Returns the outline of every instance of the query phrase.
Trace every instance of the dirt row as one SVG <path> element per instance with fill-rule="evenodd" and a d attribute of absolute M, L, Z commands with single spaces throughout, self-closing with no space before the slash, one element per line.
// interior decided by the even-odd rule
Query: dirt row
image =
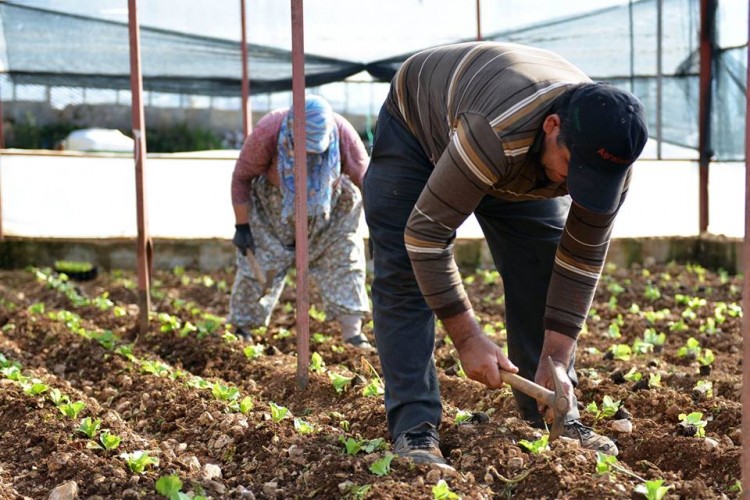
<path fill-rule="evenodd" d="M 522 498 L 643 497 L 636 490 L 648 480 L 662 479 L 671 496 L 710 498 L 737 495 L 741 449 L 741 379 L 740 278 L 690 265 L 674 264 L 657 268 L 607 269 L 578 349 L 579 397 L 584 422 L 615 438 L 621 451 L 614 468 L 597 473 L 597 455 L 568 442 L 556 442 L 538 455 L 519 442 L 538 440 L 543 434 L 518 419 L 509 389 L 492 391 L 462 376 L 453 346 L 439 329 L 435 352 L 444 403 L 441 446 L 455 473 L 390 458 L 377 355 L 342 345 L 335 323 L 311 317 L 311 351 L 320 358 L 306 388 L 298 387 L 293 286 L 288 287 L 268 329 L 255 331 L 252 342 L 239 341 L 225 323 L 232 270 L 207 275 L 179 269 L 157 273 L 153 281 L 154 311 L 148 333 L 139 335 L 133 274 L 120 271 L 102 274 L 91 282 L 61 282 L 53 272 L 11 271 L 0 274 L 0 353 L 26 377 L 37 379 L 86 406 L 76 418 L 66 418 L 45 393 L 32 396 L 18 380 L 0 376 L 0 446 L 7 451 L 0 459 L 0 498 L 45 498 L 54 488 L 74 482 L 81 498 L 163 498 L 155 486 L 161 477 L 176 475 L 182 482 L 182 492 L 214 498 L 438 498 L 447 491 L 464 498 Z M 466 287 L 486 332 L 502 344 L 504 337 L 502 285 L 496 272 L 481 270 L 466 276 Z M 123 439 L 116 450 L 95 449 L 78 427 L 82 418 L 102 419 L 101 427 Z M 593 402 L 601 410 L 606 397 L 621 404 L 620 421 L 628 421 L 632 431 L 612 429 L 615 418 L 585 407 Z M 129 466 L 126 453 L 145 451 L 159 462 L 135 473 Z M 704 437 L 679 422 L 681 415 L 702 412 Z M 663 334 L 663 344 L 643 347 L 647 329 Z M 344 440 L 361 444 L 361 451 L 348 455 Z M 628 357 L 614 346 L 637 348 Z M 707 349 L 713 354 L 709 373 L 705 366 Z M 331 379 L 346 377 L 337 390 Z M 391 459 L 386 473 L 377 468 Z M 691 354 L 677 354 L 691 344 Z M 459 416 L 476 416 L 458 424 Z M 371 324 L 364 331 L 372 338 Z"/>

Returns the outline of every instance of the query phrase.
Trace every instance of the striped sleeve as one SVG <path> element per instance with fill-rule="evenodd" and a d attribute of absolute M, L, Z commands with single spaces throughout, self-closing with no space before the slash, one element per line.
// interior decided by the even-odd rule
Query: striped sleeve
<path fill-rule="evenodd" d="M 619 209 L 611 214 L 600 214 L 589 211 L 573 203 L 569 212 L 555 257 L 552 275 L 548 291 L 544 323 L 546 329 L 558 332 L 575 339 L 583 328 L 605 261 L 615 219 Z M 619 202 L 621 206 L 626 196 L 630 177 L 629 176 Z"/>
<path fill-rule="evenodd" d="M 410 216 L 405 232 L 405 245 L 423 296 L 438 318 L 447 318 L 468 310 L 471 306 L 462 284 L 460 274 L 453 258 L 453 243 L 457 229 L 473 211 L 492 186 L 499 178 L 505 159 L 501 144 L 486 120 L 478 115 L 467 114 L 460 117 L 447 148 L 441 156 Z"/>

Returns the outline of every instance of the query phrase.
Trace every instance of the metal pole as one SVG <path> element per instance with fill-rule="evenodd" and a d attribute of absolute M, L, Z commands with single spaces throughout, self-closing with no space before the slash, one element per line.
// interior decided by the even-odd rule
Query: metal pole
<path fill-rule="evenodd" d="M 750 499 L 750 439 L 746 439 L 750 434 L 750 314 L 750 181 L 750 86 L 746 85 L 745 148 L 746 179 L 745 192 L 745 228 L 742 258 L 743 286 L 742 304 L 744 313 L 742 321 L 743 351 L 742 415 L 742 435 L 746 438 L 742 439 L 742 464 L 741 471 L 743 498 Z M 747 53 L 746 82 L 750 82 L 750 46 L 748 46 Z M 750 31 L 750 15 L 748 21 L 748 28 Z"/>
<path fill-rule="evenodd" d="M 252 121 L 248 71 L 248 55 L 246 33 L 246 15 L 245 0 L 240 0 L 241 12 L 241 30 L 242 28 L 241 39 L 242 67 L 242 109 L 243 131 L 243 139 L 247 137 L 252 131 Z"/>
<path fill-rule="evenodd" d="M 701 13 L 700 47 L 699 94 L 699 227 L 700 233 L 706 233 L 709 224 L 708 197 L 709 166 L 711 154 L 710 147 L 710 131 L 711 89 L 713 58 L 713 53 L 715 18 L 717 4 L 715 0 L 701 0 L 700 8 Z"/>
<path fill-rule="evenodd" d="M 303 0 L 291 0 L 292 44 L 292 88 L 294 120 L 293 124 L 295 175 L 295 222 L 296 274 L 297 288 L 296 300 L 297 308 L 297 348 L 298 356 L 297 383 L 299 388 L 306 388 L 309 381 L 309 311 L 308 278 L 307 191 L 306 143 L 305 122 L 305 69 L 303 15 Z"/>
<path fill-rule="evenodd" d="M 657 152 L 656 156 L 657 160 L 662 160 L 662 142 L 663 138 L 662 129 L 662 99 L 663 81 L 662 77 L 663 31 L 663 25 L 662 21 L 663 17 L 663 0 L 657 0 L 657 60 L 656 59 L 657 66 L 656 109 L 656 126 Z"/>
<path fill-rule="evenodd" d="M 634 84 L 634 77 L 635 73 L 634 66 L 635 51 L 634 44 L 634 33 L 633 10 L 633 0 L 629 0 L 628 8 L 629 16 L 629 36 L 630 58 L 630 91 L 633 92 L 635 91 Z"/>
<path fill-rule="evenodd" d="M 481 26 L 481 17 L 480 4 L 480 0 L 476 0 L 476 23 L 477 41 L 481 41 L 483 39 L 482 35 Z"/>
<path fill-rule="evenodd" d="M 0 94 L 0 150 L 5 148 L 4 135 L 3 119 L 2 102 L 2 97 Z M 4 236 L 2 214 L 2 195 L 1 168 L 0 164 L 0 241 L 4 241 Z M 3 155 L 0 151 L 0 157 Z"/>
<path fill-rule="evenodd" d="M 140 58 L 140 46 L 139 27 L 137 17 L 137 0 L 129 0 L 130 67 L 130 78 L 132 97 L 132 122 L 134 141 L 135 175 L 136 180 L 137 224 L 138 228 L 137 245 L 137 264 L 139 316 L 140 334 L 148 332 L 150 305 L 150 283 L 152 244 L 149 236 L 147 214 L 146 209 L 145 186 L 146 134 L 144 122 L 144 112 L 141 97 L 143 91 Z"/>

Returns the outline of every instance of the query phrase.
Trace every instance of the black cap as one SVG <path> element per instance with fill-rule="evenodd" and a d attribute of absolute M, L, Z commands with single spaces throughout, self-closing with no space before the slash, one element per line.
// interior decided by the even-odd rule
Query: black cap
<path fill-rule="evenodd" d="M 645 113 L 642 103 L 631 93 L 606 83 L 585 84 L 571 95 L 565 127 L 566 141 L 571 153 L 567 181 L 568 192 L 575 203 L 589 210 L 599 213 L 612 213 L 617 209 L 625 181 L 632 164 L 642 152 L 648 137 Z"/>

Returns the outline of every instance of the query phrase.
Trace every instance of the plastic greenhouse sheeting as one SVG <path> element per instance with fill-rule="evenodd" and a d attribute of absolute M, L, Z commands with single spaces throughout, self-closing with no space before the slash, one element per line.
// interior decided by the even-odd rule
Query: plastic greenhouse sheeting
<path fill-rule="evenodd" d="M 636 0 L 564 18 L 551 19 L 528 26 L 485 35 L 484 39 L 532 45 L 557 52 L 579 66 L 594 79 L 606 81 L 630 89 L 643 100 L 649 115 L 650 135 L 661 142 L 694 149 L 698 147 L 700 3 L 694 0 Z M 14 83 L 119 89 L 129 89 L 129 52 L 127 24 L 23 6 L 0 1 L 0 65 Z M 141 27 L 141 42 L 144 88 L 153 91 L 218 96 L 239 96 L 241 87 L 241 54 L 239 42 L 160 29 Z M 714 53 L 709 154 L 718 161 L 744 160 L 746 47 L 721 47 L 713 40 Z M 307 54 L 305 68 L 307 86 L 316 86 L 345 79 L 365 69 L 377 80 L 388 82 L 410 52 L 366 63 L 354 62 Z M 249 44 L 249 65 L 252 93 L 262 93 L 289 90 L 291 86 L 291 54 L 288 50 Z M 661 128 L 657 130 L 657 111 L 661 112 Z M 662 24 L 660 42 L 657 27 L 659 18 Z M 661 75 L 659 71 L 658 54 L 661 58 Z"/>
<path fill-rule="evenodd" d="M 126 24 L 11 4 L 3 2 L 0 6 L 0 62 L 14 83 L 119 89 L 130 89 L 129 28 Z M 241 47 L 238 42 L 143 27 L 140 31 L 141 59 L 144 89 L 152 91 L 219 96 L 239 96 L 241 89 Z M 270 47 L 248 44 L 251 89 L 260 93 L 291 89 L 292 68 L 290 51 Z M 307 85 L 319 85 L 344 79 L 363 70 L 363 64 L 306 54 L 305 70 Z"/>

